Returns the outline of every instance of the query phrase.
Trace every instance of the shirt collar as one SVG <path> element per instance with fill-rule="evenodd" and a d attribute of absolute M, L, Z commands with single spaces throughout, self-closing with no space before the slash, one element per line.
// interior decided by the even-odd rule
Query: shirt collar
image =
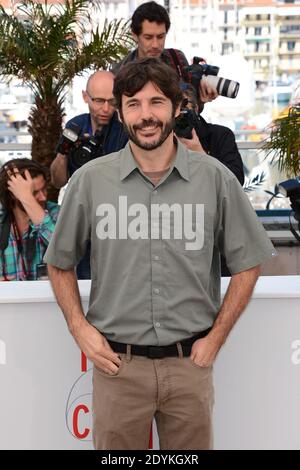
<path fill-rule="evenodd" d="M 187 181 L 189 181 L 189 152 L 187 148 L 179 141 L 176 139 L 177 146 L 177 150 L 174 162 L 173 163 L 173 167 L 176 168 L 181 177 Z"/>
<path fill-rule="evenodd" d="M 120 178 L 121 182 L 123 180 L 136 169 L 138 169 L 138 166 L 132 154 L 130 146 L 128 141 L 125 147 L 121 150 L 120 167 Z"/>
<path fill-rule="evenodd" d="M 172 164 L 172 169 L 176 168 L 180 176 L 187 181 L 189 181 L 189 169 L 188 160 L 189 158 L 188 151 L 182 143 L 177 140 L 177 150 L 175 158 Z M 128 142 L 122 151 L 120 161 L 120 180 L 123 180 L 136 169 L 140 169 L 139 168 L 133 156 L 129 143 Z"/>

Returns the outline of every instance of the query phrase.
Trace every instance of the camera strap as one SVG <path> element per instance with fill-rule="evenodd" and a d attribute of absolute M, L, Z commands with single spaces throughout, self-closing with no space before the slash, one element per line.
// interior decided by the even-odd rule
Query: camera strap
<path fill-rule="evenodd" d="M 27 279 L 28 275 L 23 254 L 22 236 L 21 235 L 19 231 L 16 223 L 14 219 L 13 224 L 13 229 L 16 242 L 18 251 L 20 255 L 21 259 L 21 263 L 23 272 L 25 279 Z"/>
<path fill-rule="evenodd" d="M 99 148 L 98 153 L 97 151 L 97 156 L 103 156 L 107 154 L 106 149 L 106 145 L 111 135 L 112 129 L 114 123 L 117 118 L 117 114 L 115 112 L 114 114 L 110 120 L 109 123 L 104 126 L 103 127 L 99 134 L 97 132 L 97 141 Z M 120 134 L 119 132 L 118 139 Z"/>
<path fill-rule="evenodd" d="M 9 235 L 10 233 L 11 221 L 9 212 L 7 211 L 4 216 L 3 220 L 0 224 L 0 244 L 2 275 L 3 279 L 6 281 L 8 280 L 6 275 L 5 264 L 5 259 L 4 252 L 8 245 Z"/>
<path fill-rule="evenodd" d="M 25 264 L 22 236 L 19 232 L 17 225 L 14 219 L 12 219 L 8 211 L 7 211 L 4 216 L 3 220 L 0 224 L 0 249 L 2 261 L 2 274 L 5 280 L 7 280 L 4 251 L 5 251 L 8 245 L 9 238 L 11 227 L 12 227 L 17 246 L 18 251 L 20 255 L 21 259 L 22 270 L 24 274 L 25 279 L 29 280 L 31 276 L 30 273 L 31 266 L 35 255 L 36 249 L 36 237 L 30 238 L 29 232 L 26 247 L 26 259 L 27 263 Z"/>
<path fill-rule="evenodd" d="M 168 54 L 169 58 L 171 61 L 171 65 L 175 68 L 180 79 L 184 81 L 191 82 L 190 75 L 185 72 L 184 67 L 186 66 L 186 62 L 185 64 L 182 63 L 181 58 L 181 54 L 182 54 L 179 50 L 171 48 L 170 49 L 166 49 L 164 52 Z"/>
<path fill-rule="evenodd" d="M 7 248 L 8 244 L 9 234 L 10 234 L 11 220 L 10 215 L 8 211 L 6 211 L 3 220 L 0 225 L 0 249 L 3 253 L 6 248 Z"/>

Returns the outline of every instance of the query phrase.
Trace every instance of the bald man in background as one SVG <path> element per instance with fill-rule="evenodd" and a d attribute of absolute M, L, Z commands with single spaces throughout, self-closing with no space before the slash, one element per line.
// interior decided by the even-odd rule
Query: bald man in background
<path fill-rule="evenodd" d="M 87 79 L 86 91 L 82 91 L 83 98 L 89 109 L 89 113 L 87 113 L 76 116 L 67 122 L 66 128 L 70 127 L 71 122 L 77 124 L 81 130 L 81 134 L 85 134 L 94 135 L 96 131 L 101 131 L 104 137 L 103 150 L 102 156 L 119 150 L 124 147 L 128 140 L 127 135 L 123 130 L 123 126 L 118 119 L 113 94 L 114 75 L 108 71 L 97 71 Z M 59 189 L 65 185 L 76 169 L 72 163 L 71 159 L 60 153 L 58 153 L 52 163 L 50 168 L 52 184 Z"/>
<path fill-rule="evenodd" d="M 87 113 L 76 116 L 67 122 L 66 128 L 69 128 L 73 122 L 79 126 L 81 135 L 94 135 L 96 131 L 102 144 L 95 153 L 94 158 L 118 151 L 126 145 L 128 138 L 117 115 L 113 93 L 114 75 L 108 71 L 97 71 L 87 79 L 86 91 L 82 91 L 82 95 L 89 108 L 89 113 Z M 50 167 L 51 179 L 52 184 L 58 189 L 64 186 L 72 175 L 82 164 L 82 159 L 78 160 L 71 157 L 75 151 L 71 150 L 69 155 L 57 154 Z M 77 267 L 77 273 L 78 279 L 90 279 L 90 246 L 88 243 L 85 255 Z"/>

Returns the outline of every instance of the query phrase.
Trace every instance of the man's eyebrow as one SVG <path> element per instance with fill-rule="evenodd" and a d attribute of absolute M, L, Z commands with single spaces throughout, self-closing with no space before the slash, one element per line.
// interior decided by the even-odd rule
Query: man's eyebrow
<path fill-rule="evenodd" d="M 40 188 L 36 190 L 32 191 L 35 193 L 40 191 L 46 189 L 47 185 L 46 184 L 44 185 Z"/>
<path fill-rule="evenodd" d="M 154 96 L 150 99 L 152 100 L 156 100 L 159 99 L 163 100 L 167 100 L 167 97 L 163 95 L 157 95 L 159 96 Z"/>
<path fill-rule="evenodd" d="M 162 33 L 156 34 L 144 33 L 144 36 L 147 37 L 155 37 L 153 36 L 157 37 L 164 36 L 167 34 L 164 32 Z"/>
<path fill-rule="evenodd" d="M 127 104 L 125 105 L 132 103 L 140 101 L 136 98 L 132 97 L 128 99 L 125 104 Z"/>
<path fill-rule="evenodd" d="M 168 98 L 163 95 L 155 95 L 150 98 L 151 101 L 156 100 L 162 100 L 166 101 L 167 99 Z M 141 101 L 137 98 L 133 97 L 127 100 L 125 104 L 127 105 L 128 104 L 135 103 Z"/>

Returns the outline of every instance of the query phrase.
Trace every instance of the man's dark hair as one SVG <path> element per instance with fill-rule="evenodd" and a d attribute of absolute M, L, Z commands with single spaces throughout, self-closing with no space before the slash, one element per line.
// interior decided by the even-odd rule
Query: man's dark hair
<path fill-rule="evenodd" d="M 132 32 L 136 34 L 137 36 L 141 34 L 142 30 L 142 24 L 144 20 L 148 20 L 150 22 L 155 22 L 158 24 L 165 24 L 166 32 L 168 32 L 170 25 L 170 19 L 168 14 L 165 8 L 153 1 L 151 1 L 141 5 L 137 8 L 133 14 L 131 24 L 131 28 Z"/>
<path fill-rule="evenodd" d="M 115 97 L 117 106 L 122 117 L 122 96 L 124 95 L 130 97 L 134 96 L 139 91 L 149 82 L 153 83 L 165 96 L 171 100 L 174 112 L 180 104 L 182 100 L 182 93 L 176 73 L 172 68 L 165 64 L 158 58 L 143 58 L 127 64 L 118 72 L 114 82 L 114 86 L 113 93 Z"/>
<path fill-rule="evenodd" d="M 48 171 L 41 165 L 37 162 L 26 158 L 17 158 L 9 161 L 3 165 L 0 169 L 0 203 L 3 207 L 4 210 L 10 210 L 14 207 L 15 201 L 14 197 L 8 189 L 8 178 L 7 169 L 13 172 L 15 169 L 19 171 L 22 176 L 24 175 L 26 169 L 28 170 L 32 178 L 42 175 L 47 182 L 48 176 Z"/>
<path fill-rule="evenodd" d="M 194 110 L 196 108 L 198 104 L 197 101 L 197 97 L 196 92 L 194 87 L 190 84 L 182 83 L 180 86 L 183 93 L 183 99 L 187 98 Z"/>

